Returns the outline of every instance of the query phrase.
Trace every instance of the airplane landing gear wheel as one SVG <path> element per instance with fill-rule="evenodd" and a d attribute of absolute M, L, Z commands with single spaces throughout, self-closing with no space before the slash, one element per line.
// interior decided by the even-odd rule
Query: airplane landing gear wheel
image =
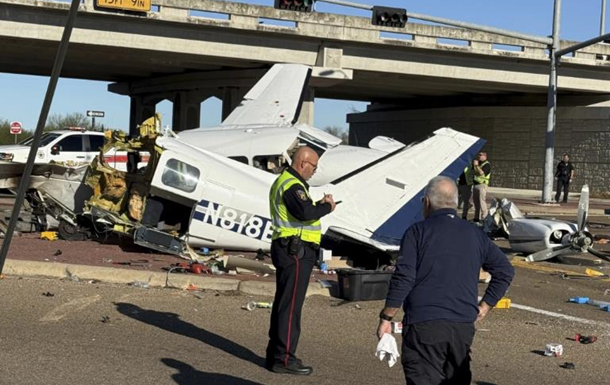
<path fill-rule="evenodd" d="M 65 240 L 74 241 L 80 241 L 88 239 L 88 234 L 80 230 L 79 227 L 72 224 L 63 220 L 59 222 L 58 228 L 58 232 L 60 237 Z"/>

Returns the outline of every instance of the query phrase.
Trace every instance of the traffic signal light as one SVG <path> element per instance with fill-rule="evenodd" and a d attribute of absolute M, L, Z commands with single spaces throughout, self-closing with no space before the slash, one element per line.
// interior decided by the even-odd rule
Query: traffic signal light
<path fill-rule="evenodd" d="M 303 12 L 312 12 L 314 0 L 275 0 L 274 8 L 284 10 L 289 10 Z"/>
<path fill-rule="evenodd" d="M 371 21 L 373 25 L 392 27 L 404 28 L 408 19 L 406 9 L 395 8 L 378 6 L 374 6 L 372 12 L 372 17 Z"/>

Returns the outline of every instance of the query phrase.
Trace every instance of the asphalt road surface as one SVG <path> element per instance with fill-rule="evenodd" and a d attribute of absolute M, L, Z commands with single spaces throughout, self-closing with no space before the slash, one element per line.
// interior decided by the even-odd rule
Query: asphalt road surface
<path fill-rule="evenodd" d="M 271 373 L 262 368 L 269 314 L 269 309 L 241 310 L 252 297 L 234 293 L 188 292 L 165 289 L 146 289 L 108 284 L 8 277 L 0 281 L 0 363 L 0 384 L 203 384 L 207 385 L 308 384 L 405 384 L 400 364 L 390 368 L 375 358 L 377 314 L 383 305 L 381 301 L 352 303 L 325 297 L 308 297 L 304 310 L 303 332 L 298 351 L 300 357 L 315 370 L 311 377 L 298 377 Z M 569 297 L 578 295 L 610 300 L 610 295 L 603 296 L 609 282 L 593 281 L 563 280 L 550 268 L 539 271 L 518 267 L 516 279 L 508 295 L 515 304 L 529 306 L 533 309 L 495 309 L 487 319 L 477 325 L 478 330 L 473 348 L 473 384 L 609 384 L 610 368 L 607 364 L 610 336 L 610 314 L 589 306 L 565 303 Z M 561 358 L 547 357 L 541 354 L 547 343 L 562 343 L 565 355 Z M 572 340 L 576 333 L 598 335 L 598 342 L 584 346 Z M 560 368 L 565 361 L 574 363 L 574 370 Z M 256 301 L 270 299 L 255 296 Z M 552 313 L 541 314 L 538 309 Z"/>

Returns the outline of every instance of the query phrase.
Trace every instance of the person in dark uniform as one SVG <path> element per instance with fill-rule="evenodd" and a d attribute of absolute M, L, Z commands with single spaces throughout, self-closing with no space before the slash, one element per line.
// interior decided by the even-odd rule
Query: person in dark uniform
<path fill-rule="evenodd" d="M 462 208 L 462 219 L 467 219 L 470 206 L 470 199 L 472 195 L 473 185 L 473 174 L 472 165 L 468 165 L 464 170 L 460 176 L 458 180 L 458 209 Z"/>
<path fill-rule="evenodd" d="M 402 353 L 402 361 L 407 385 L 431 385 L 446 384 L 467 385 L 471 384 L 470 349 L 475 331 L 474 322 L 483 319 L 506 292 L 514 276 L 514 269 L 502 251 L 477 226 L 457 217 L 457 190 L 455 181 L 439 175 L 428 183 L 423 200 L 424 219 L 408 228 L 403 237 L 394 273 L 391 279 L 385 305 L 381 312 L 377 334 L 380 339 L 385 333 L 391 333 L 391 321 L 402 304 L 404 311 Z M 481 301 L 477 303 L 479 274 L 480 268 L 490 273 L 492 278 Z"/>
<path fill-rule="evenodd" d="M 574 177 L 574 169 L 573 165 L 570 161 L 570 157 L 569 154 L 564 154 L 562 160 L 558 163 L 555 175 L 557 179 L 556 192 L 555 199 L 556 203 L 559 203 L 559 199 L 561 195 L 561 191 L 563 190 L 563 203 L 567 203 L 568 200 L 569 186 L 572 181 Z"/>
<path fill-rule="evenodd" d="M 268 370 L 278 373 L 305 375 L 312 374 L 313 368 L 302 364 L 295 354 L 300 335 L 301 323 L 301 312 L 309 282 L 310 275 L 317 258 L 321 236 L 321 227 L 320 218 L 335 210 L 335 203 L 331 194 L 327 194 L 318 202 L 314 202 L 309 195 L 309 187 L 306 181 L 310 179 L 317 169 L 318 154 L 309 147 L 302 147 L 293 155 L 292 164 L 281 173 L 272 186 L 270 192 L 270 211 L 274 229 L 271 247 L 271 257 L 276 270 L 276 291 L 272 309 L 265 365 Z"/>

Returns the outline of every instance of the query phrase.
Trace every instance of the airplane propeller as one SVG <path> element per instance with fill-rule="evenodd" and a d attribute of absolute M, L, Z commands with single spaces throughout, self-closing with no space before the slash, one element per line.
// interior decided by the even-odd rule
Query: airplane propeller
<path fill-rule="evenodd" d="M 585 230 L 589 208 L 589 190 L 588 185 L 584 185 L 581 191 L 581 195 L 579 199 L 576 226 L 576 232 L 570 234 L 565 243 L 559 246 L 542 250 L 527 256 L 526 260 L 531 262 L 536 261 L 542 261 L 550 259 L 559 255 L 569 253 L 575 251 L 584 252 L 588 252 L 597 257 L 610 262 L 610 255 L 596 250 L 592 248 L 594 238 L 592 234 Z"/>

